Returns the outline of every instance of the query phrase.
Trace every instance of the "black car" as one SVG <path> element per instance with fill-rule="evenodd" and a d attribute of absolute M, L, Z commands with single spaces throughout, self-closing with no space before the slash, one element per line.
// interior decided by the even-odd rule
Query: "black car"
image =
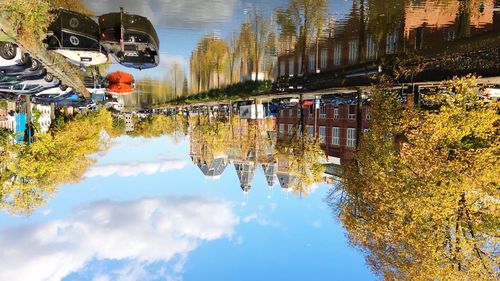
<path fill-rule="evenodd" d="M 106 48 L 108 52 L 112 54 L 119 63 L 127 67 L 142 69 L 146 69 L 156 67 L 159 63 L 159 39 L 155 29 L 151 23 L 147 18 L 137 15 L 127 14 L 122 11 L 119 13 L 111 13 L 103 15 L 99 17 L 99 24 L 101 31 L 101 44 Z"/>

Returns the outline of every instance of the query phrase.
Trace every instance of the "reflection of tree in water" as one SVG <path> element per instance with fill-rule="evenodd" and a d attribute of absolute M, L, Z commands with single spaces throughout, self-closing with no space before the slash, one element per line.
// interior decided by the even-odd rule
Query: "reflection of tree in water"
<path fill-rule="evenodd" d="M 296 130 L 292 135 L 279 135 L 276 150 L 276 156 L 278 160 L 287 164 L 282 166 L 284 166 L 293 179 L 290 184 L 293 191 L 302 195 L 308 195 L 311 191 L 311 187 L 316 183 L 320 182 L 325 171 L 325 166 L 320 162 L 325 159 L 325 153 L 321 148 L 319 139 L 308 135 L 309 134 L 300 133 Z"/>
<path fill-rule="evenodd" d="M 66 183 L 79 182 L 85 171 L 95 160 L 88 156 L 106 148 L 107 140 L 102 134 L 103 130 L 111 130 L 112 122 L 110 112 L 103 111 L 86 116 L 80 116 L 67 123 L 61 128 L 55 129 L 50 134 L 39 135 L 34 143 L 27 145 L 17 145 L 9 144 L 0 149 L 0 207 L 14 214 L 31 214 L 35 209 L 44 205 L 48 199 L 56 193 L 58 186 Z"/>
<path fill-rule="evenodd" d="M 329 201 L 347 230 L 351 243 L 367 253 L 367 261 L 373 270 L 389 280 L 493 280 L 499 273 L 498 229 L 500 222 L 498 211 L 499 140 L 497 130 L 500 119 L 497 113 L 499 103 L 483 103 L 474 92 L 476 85 L 474 79 L 455 79 L 447 89 L 429 99 L 433 109 L 401 108 L 392 94 L 380 89 L 373 96 L 372 111 L 373 121 L 370 133 L 365 137 L 352 163 L 346 167 L 341 188 L 329 194 Z"/>

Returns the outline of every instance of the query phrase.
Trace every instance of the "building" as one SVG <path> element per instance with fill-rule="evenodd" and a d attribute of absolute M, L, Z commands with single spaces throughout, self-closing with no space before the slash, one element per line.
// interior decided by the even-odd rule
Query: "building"
<path fill-rule="evenodd" d="M 290 134 L 295 130 L 301 131 L 304 125 L 303 132 L 313 136 L 318 136 L 322 144 L 322 148 L 330 158 L 329 162 L 340 164 L 344 164 L 352 158 L 354 150 L 357 144 L 357 138 L 369 129 L 371 118 L 369 105 L 366 99 L 361 101 L 359 116 L 356 94 L 346 95 L 329 100 L 325 99 L 316 110 L 314 105 L 308 106 L 304 106 L 301 111 L 299 104 L 280 108 L 277 119 L 279 134 Z M 301 113 L 303 119 L 301 122 Z M 358 123 L 359 117 L 361 122 Z"/>
<path fill-rule="evenodd" d="M 395 56 L 414 54 L 425 56 L 448 45 L 453 46 L 455 41 L 460 39 L 464 42 L 474 42 L 473 37 L 488 33 L 500 31 L 499 13 L 494 13 L 494 0 L 451 1 L 445 4 L 434 1 L 406 1 L 401 8 L 387 7 L 387 11 L 380 11 L 381 16 L 372 19 L 370 12 L 366 7 L 371 7 L 375 0 L 367 0 L 363 7 L 358 0 L 353 0 L 353 5 L 350 12 L 345 19 L 336 21 L 331 31 L 326 33 L 316 41 L 307 46 L 304 54 L 291 48 L 282 48 L 278 56 L 278 77 L 295 77 L 304 75 L 318 79 L 317 83 L 336 77 L 352 78 L 370 75 L 391 67 Z M 337 84 L 349 83 L 340 79 Z"/>

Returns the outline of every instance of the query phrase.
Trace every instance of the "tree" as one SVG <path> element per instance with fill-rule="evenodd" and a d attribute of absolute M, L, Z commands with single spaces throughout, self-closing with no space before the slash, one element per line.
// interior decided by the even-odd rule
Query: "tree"
<path fill-rule="evenodd" d="M 251 11 L 250 16 L 249 22 L 251 27 L 253 37 L 254 37 L 252 41 L 253 45 L 251 48 L 253 50 L 252 55 L 253 66 L 253 70 L 255 73 L 255 81 L 258 81 L 258 76 L 263 55 L 266 49 L 267 44 L 270 37 L 273 32 L 272 28 L 271 19 L 263 10 L 258 10 L 256 6 L 253 6 L 253 10 Z"/>
<path fill-rule="evenodd" d="M 295 49 L 300 52 L 302 57 L 302 62 L 306 62 L 306 53 L 308 45 L 314 37 L 318 38 L 324 23 L 327 16 L 328 0 L 290 0 L 287 9 L 277 9 L 277 23 L 280 28 L 282 35 L 288 37 L 292 36 L 298 38 L 298 44 Z M 306 72 L 306 64 L 302 63 L 301 69 L 299 70 L 302 74 Z"/>
<path fill-rule="evenodd" d="M 48 199 L 56 193 L 59 185 L 72 182 L 78 182 L 86 170 L 95 160 L 89 156 L 107 148 L 107 139 L 103 137 L 102 132 L 111 130 L 112 124 L 111 114 L 107 111 L 101 111 L 97 113 L 93 113 L 88 116 L 80 116 L 64 125 L 62 129 L 56 129 L 49 134 L 39 135 L 34 143 L 21 145 L 8 144 L 0 152 L 0 208 L 4 209 L 13 214 L 29 215 L 37 208 L 45 204 Z"/>
<path fill-rule="evenodd" d="M 311 191 L 311 187 L 316 183 L 320 182 L 325 169 L 325 168 L 320 162 L 326 158 L 325 152 L 321 148 L 319 139 L 299 131 L 296 129 L 292 134 L 282 135 L 279 136 L 276 147 L 276 158 L 280 161 L 285 163 L 288 168 L 288 173 L 294 177 L 294 180 L 290 187 L 291 187 L 293 191 L 302 195 L 308 195 Z"/>
<path fill-rule="evenodd" d="M 493 280 L 498 277 L 498 228 L 500 221 L 498 210 L 499 141 L 497 131 L 500 120 L 497 102 L 487 103 L 479 99 L 476 94 L 477 86 L 474 76 L 449 81 L 425 102 L 430 108 L 403 107 L 394 93 L 384 87 L 374 90 L 371 113 L 373 121 L 370 131 L 363 139 L 353 161 L 345 169 L 340 189 L 329 194 L 329 201 L 347 230 L 350 242 L 366 253 L 368 263 L 374 271 L 389 280 Z"/>

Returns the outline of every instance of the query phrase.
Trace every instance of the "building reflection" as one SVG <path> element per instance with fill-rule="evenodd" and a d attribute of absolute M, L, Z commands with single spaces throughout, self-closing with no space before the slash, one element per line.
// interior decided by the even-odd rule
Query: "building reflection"
<path fill-rule="evenodd" d="M 373 76 L 379 73 L 393 73 L 400 64 L 406 67 L 424 64 L 426 68 L 415 76 L 412 81 L 436 81 L 449 78 L 454 75 L 466 74 L 472 72 L 487 75 L 500 70 L 490 61 L 499 61 L 498 52 L 491 52 L 487 55 L 480 51 L 498 47 L 497 35 L 500 28 L 500 15 L 494 12 L 495 0 L 449 1 L 445 3 L 438 1 L 381 1 L 373 0 L 365 1 L 353 0 L 350 12 L 345 18 L 337 19 L 327 17 L 315 38 L 309 40 L 304 48 L 300 47 L 300 38 L 293 34 L 281 33 L 282 42 L 278 54 L 278 89 L 297 88 L 297 84 L 310 89 L 347 85 L 355 85 L 368 84 Z M 479 37 L 482 43 L 477 45 Z"/>

